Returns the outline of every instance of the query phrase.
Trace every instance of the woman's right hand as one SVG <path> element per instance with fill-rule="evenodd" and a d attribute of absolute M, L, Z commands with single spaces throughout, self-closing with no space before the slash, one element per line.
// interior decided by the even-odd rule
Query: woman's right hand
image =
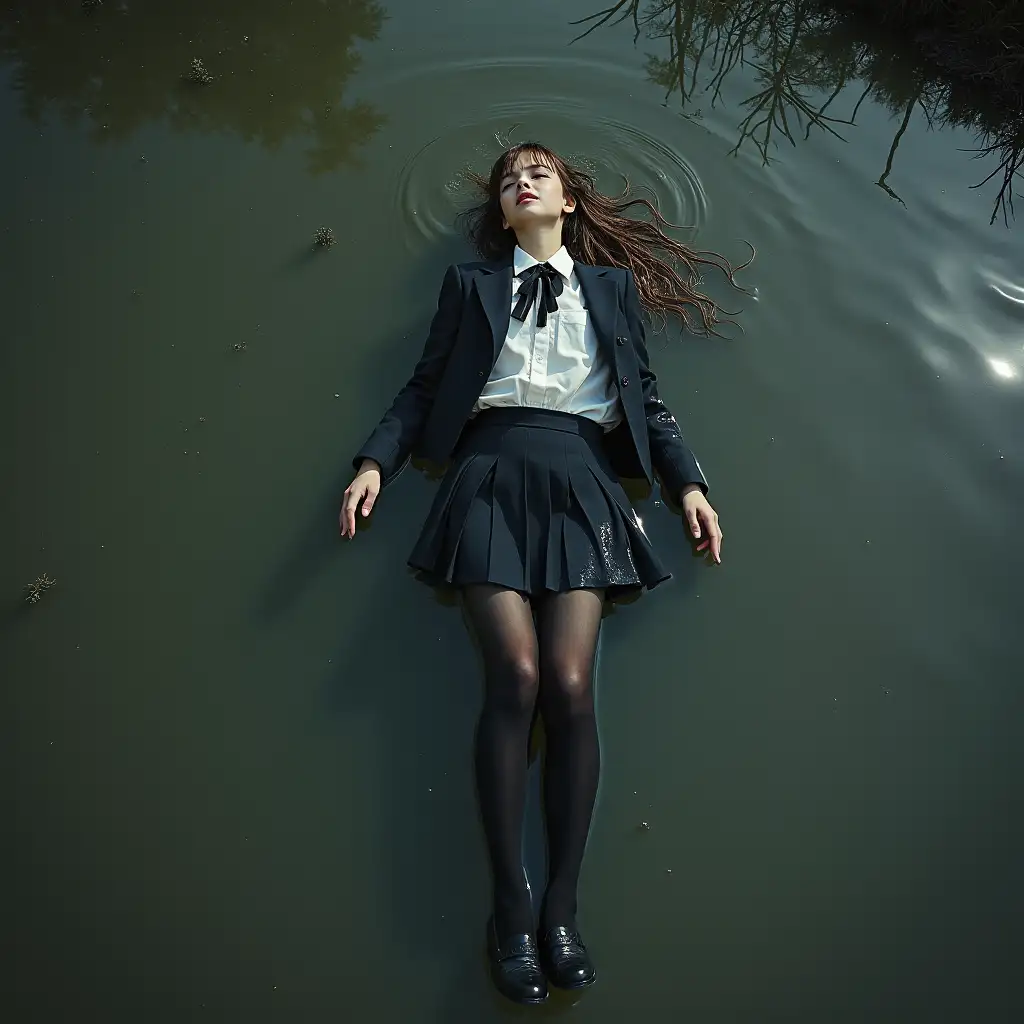
<path fill-rule="evenodd" d="M 381 466 L 373 460 L 365 459 L 361 464 L 358 472 L 344 493 L 339 516 L 340 536 L 351 538 L 355 536 L 356 511 L 362 501 L 362 514 L 365 518 L 370 514 L 381 486 Z"/>

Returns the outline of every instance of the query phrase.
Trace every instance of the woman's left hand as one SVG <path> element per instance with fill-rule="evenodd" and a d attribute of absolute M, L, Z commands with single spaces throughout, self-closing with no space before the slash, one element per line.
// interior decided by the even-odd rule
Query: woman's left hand
<path fill-rule="evenodd" d="M 694 484 L 686 488 L 681 495 L 681 506 L 692 535 L 698 541 L 697 550 L 702 551 L 709 549 L 716 563 L 721 563 L 721 547 L 723 536 L 719 523 L 719 517 L 706 498 L 698 485 Z"/>

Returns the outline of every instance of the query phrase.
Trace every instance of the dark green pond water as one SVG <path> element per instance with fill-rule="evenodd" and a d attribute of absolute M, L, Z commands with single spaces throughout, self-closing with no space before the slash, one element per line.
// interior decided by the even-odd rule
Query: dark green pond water
<path fill-rule="evenodd" d="M 600 2 L 361 0 L 109 0 L 86 13 L 76 0 L 0 3 L 0 305 L 0 532 L 5 1018 L 12 1021 L 481 1022 L 521 1016 L 490 990 L 481 949 L 489 888 L 470 771 L 480 674 L 457 609 L 440 602 L 403 567 L 435 483 L 412 471 L 382 495 L 373 523 L 351 545 L 338 541 L 335 515 L 352 454 L 412 368 L 446 263 L 471 256 L 451 226 L 466 197 L 461 170 L 486 167 L 508 139 L 538 138 L 587 162 L 610 191 L 624 174 L 659 191 L 664 211 L 702 245 L 742 261 L 747 238 L 758 248 L 744 297 L 707 283 L 741 308 L 745 333 L 729 343 L 661 335 L 651 346 L 662 389 L 708 474 L 727 540 L 720 569 L 692 559 L 678 519 L 653 496 L 637 506 L 675 581 L 605 620 L 598 683 L 605 771 L 583 879 L 582 918 L 602 979 L 582 1000 L 557 999 L 538 1015 L 586 1021 L 996 1024 L 1021 1020 L 1024 753 L 1021 655 L 1024 474 L 1024 234 L 999 208 L 999 155 L 975 159 L 976 133 L 951 122 L 911 61 L 820 32 L 811 3 L 661 2 L 594 27 Z M 544 867 L 536 803 L 526 845 L 536 884 Z M 24 586 L 45 573 L 57 583 L 29 606 Z M 204 86 L 184 81 L 197 57 L 214 79 Z M 318 226 L 335 231 L 333 249 L 311 248 Z M 828 128 L 806 121 L 830 99 Z"/>

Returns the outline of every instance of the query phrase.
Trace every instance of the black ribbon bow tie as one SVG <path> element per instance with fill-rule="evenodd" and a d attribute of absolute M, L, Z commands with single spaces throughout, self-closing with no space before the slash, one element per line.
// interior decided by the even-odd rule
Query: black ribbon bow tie
<path fill-rule="evenodd" d="M 557 297 L 563 291 L 563 280 L 561 274 L 548 263 L 544 262 L 529 267 L 520 275 L 521 283 L 517 293 L 518 300 L 511 316 L 524 323 L 540 288 L 541 297 L 537 310 L 537 327 L 545 327 L 547 320 L 547 314 L 557 311 Z"/>

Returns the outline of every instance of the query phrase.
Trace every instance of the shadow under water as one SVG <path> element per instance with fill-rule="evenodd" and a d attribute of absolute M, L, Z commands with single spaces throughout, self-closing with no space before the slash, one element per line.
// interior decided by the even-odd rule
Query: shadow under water
<path fill-rule="evenodd" d="M 69 123 L 87 123 L 93 142 L 123 140 L 149 121 L 159 120 L 181 132 L 229 132 L 274 151 L 292 139 L 308 140 L 307 169 L 316 174 L 358 164 L 356 153 L 383 125 L 385 117 L 366 102 L 343 104 L 341 97 L 348 81 L 361 65 L 356 43 L 376 40 L 385 16 L 376 0 L 299 0 L 289 5 L 287 33 L 282 32 L 281 4 L 268 0 L 188 0 L 170 3 L 80 5 L 33 0 L 1 0 L 0 5 L 0 57 L 12 62 L 24 113 L 37 121 L 52 107 Z"/>

